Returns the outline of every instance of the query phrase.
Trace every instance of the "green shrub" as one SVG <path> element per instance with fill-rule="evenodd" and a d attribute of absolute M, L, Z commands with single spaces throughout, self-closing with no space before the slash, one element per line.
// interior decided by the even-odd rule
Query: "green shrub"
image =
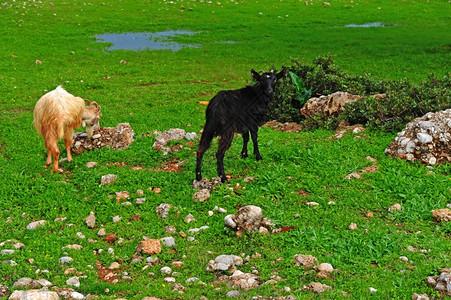
<path fill-rule="evenodd" d="M 428 79 L 419 84 L 410 83 L 407 79 L 392 81 L 385 81 L 373 79 L 369 74 L 359 75 L 350 75 L 343 71 L 333 62 L 333 58 L 329 56 L 321 56 L 313 61 L 313 66 L 306 65 L 297 60 L 292 60 L 292 65 L 287 70 L 297 76 L 303 85 L 299 91 L 299 82 L 287 76 L 280 81 L 275 93 L 274 98 L 269 107 L 269 119 L 276 120 L 280 122 L 300 122 L 304 124 L 306 129 L 322 127 L 333 129 L 340 123 L 336 117 L 325 120 L 318 118 L 304 119 L 298 111 L 303 104 L 300 95 L 303 91 L 310 91 L 313 97 L 331 94 L 338 91 L 342 91 L 365 96 L 381 93 L 386 93 L 386 98 L 380 101 L 371 97 L 364 97 L 357 101 L 348 105 L 340 119 L 344 119 L 351 124 L 359 123 L 369 127 L 381 128 L 386 131 L 393 131 L 401 129 L 407 123 L 417 117 L 421 116 L 430 111 L 436 111 L 451 108 L 450 87 L 451 83 L 449 75 L 441 79 L 437 78 L 433 75 L 429 75 Z"/>
<path fill-rule="evenodd" d="M 451 107 L 451 95 L 450 93 L 451 81 L 449 76 L 439 79 L 433 75 L 429 75 L 428 79 L 418 85 L 411 83 L 406 79 L 392 82 L 387 86 L 386 97 L 382 102 L 370 97 L 366 97 L 348 105 L 344 113 L 344 118 L 350 123 L 360 123 L 370 127 L 380 128 L 386 131 L 399 131 L 409 122 L 415 118 L 420 117 L 429 112 L 444 110 Z"/>

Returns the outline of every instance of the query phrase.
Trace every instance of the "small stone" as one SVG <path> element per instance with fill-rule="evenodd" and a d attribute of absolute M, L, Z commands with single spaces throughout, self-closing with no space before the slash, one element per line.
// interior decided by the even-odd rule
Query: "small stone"
<path fill-rule="evenodd" d="M 27 277 L 23 277 L 16 281 L 13 285 L 13 287 L 30 287 L 33 281 L 32 279 Z"/>
<path fill-rule="evenodd" d="M 306 205 L 311 206 L 317 206 L 320 204 L 316 202 L 307 202 Z"/>
<path fill-rule="evenodd" d="M 146 200 L 146 198 L 137 198 L 136 200 L 136 204 L 140 205 L 144 203 Z"/>
<path fill-rule="evenodd" d="M 0 253 L 3 255 L 10 255 L 15 253 L 15 250 L 9 249 L 3 249 L 5 250 L 1 250 Z"/>
<path fill-rule="evenodd" d="M 0 298 L 8 296 L 10 294 L 9 289 L 8 287 L 4 285 L 0 285 Z"/>
<path fill-rule="evenodd" d="M 85 222 L 88 227 L 93 228 L 95 227 L 96 220 L 94 212 L 91 211 L 89 215 L 89 216 L 84 219 Z"/>
<path fill-rule="evenodd" d="M 123 219 L 119 216 L 115 216 L 114 218 L 113 216 L 113 222 L 115 223 L 120 221 Z"/>
<path fill-rule="evenodd" d="M 85 239 L 85 235 L 81 232 L 78 232 L 76 233 L 77 237 L 78 237 L 82 239 Z"/>
<path fill-rule="evenodd" d="M 122 200 L 130 199 L 129 198 L 130 196 L 128 191 L 120 191 L 122 192 L 117 192 L 115 193 L 116 197 L 116 202 L 118 203 Z"/>
<path fill-rule="evenodd" d="M 192 284 L 192 283 L 200 281 L 200 279 L 196 277 L 192 277 L 188 278 L 185 282 L 187 284 Z"/>
<path fill-rule="evenodd" d="M 46 221 L 44 220 L 39 220 L 41 221 L 36 221 L 31 223 L 26 226 L 26 229 L 29 230 L 33 230 L 41 226 L 45 225 Z"/>
<path fill-rule="evenodd" d="M 201 189 L 193 195 L 193 198 L 199 201 L 199 202 L 203 202 L 207 201 L 210 196 L 210 190 L 206 189 Z"/>
<path fill-rule="evenodd" d="M 118 262 L 114 262 L 107 268 L 111 270 L 115 269 L 119 269 L 120 268 L 120 264 Z"/>
<path fill-rule="evenodd" d="M 115 183 L 117 180 L 117 175 L 113 174 L 109 174 L 101 177 L 101 184 L 99 185 L 107 185 Z"/>
<path fill-rule="evenodd" d="M 59 259 L 60 264 L 61 263 L 71 263 L 73 260 L 73 258 L 66 256 L 62 257 Z"/>
<path fill-rule="evenodd" d="M 161 244 L 160 240 L 156 239 L 152 239 L 148 240 L 144 240 L 140 242 L 139 243 L 136 248 L 137 253 L 142 253 L 150 255 L 161 252 Z"/>
<path fill-rule="evenodd" d="M 378 291 L 378 290 L 372 287 L 369 287 L 370 292 L 373 293 Z"/>
<path fill-rule="evenodd" d="M 63 222 L 67 220 L 67 218 L 65 217 L 62 217 L 54 219 L 54 222 Z"/>
<path fill-rule="evenodd" d="M 398 258 L 404 262 L 408 262 L 410 260 L 405 256 L 401 256 Z"/>
<path fill-rule="evenodd" d="M 170 274 L 172 273 L 172 269 L 170 267 L 164 266 L 166 267 L 162 267 L 160 270 L 161 273 L 166 274 Z"/>
<path fill-rule="evenodd" d="M 66 282 L 66 284 L 71 286 L 80 287 L 80 282 L 78 277 L 76 276 L 69 278 Z"/>
<path fill-rule="evenodd" d="M 251 182 L 249 181 L 254 181 L 255 179 L 255 178 L 250 176 L 250 177 L 243 178 L 245 179 L 243 181 L 246 183 Z"/>
<path fill-rule="evenodd" d="M 174 246 L 175 246 L 176 242 L 175 244 L 175 239 L 172 237 L 163 237 L 165 238 L 161 238 L 160 240 L 163 244 L 164 245 L 170 248 Z"/>
<path fill-rule="evenodd" d="M 294 257 L 294 263 L 293 261 L 294 266 L 302 266 L 306 269 L 311 269 L 318 261 L 316 257 L 309 255 L 296 254 Z"/>
<path fill-rule="evenodd" d="M 349 229 L 351 230 L 355 230 L 357 228 L 357 224 L 356 223 L 352 223 L 349 225 Z"/>
<path fill-rule="evenodd" d="M 429 143 L 433 141 L 433 137 L 431 135 L 424 133 L 417 133 L 417 137 L 419 141 L 423 144 L 425 144 Z"/>
<path fill-rule="evenodd" d="M 106 234 L 106 229 L 105 228 L 101 228 L 97 233 L 98 236 L 105 236 Z"/>
<path fill-rule="evenodd" d="M 240 297 L 240 292 L 236 290 L 232 290 L 234 291 L 230 291 L 225 295 L 229 298 L 236 297 Z"/>
<path fill-rule="evenodd" d="M 430 299 L 428 295 L 426 294 L 419 294 L 415 293 L 413 294 L 411 299 L 414 300 L 428 300 Z"/>
<path fill-rule="evenodd" d="M 97 162 L 87 162 L 86 165 L 87 168 L 92 168 L 98 164 Z"/>
<path fill-rule="evenodd" d="M 397 203 L 393 205 L 387 210 L 392 211 L 400 211 L 402 210 L 402 206 L 398 203 Z"/>
<path fill-rule="evenodd" d="M 59 300 L 60 298 L 56 292 L 43 290 L 38 290 L 33 289 L 29 290 L 25 290 L 27 291 L 19 290 L 15 290 L 8 299 L 11 300 L 37 299 L 44 300 Z"/>
<path fill-rule="evenodd" d="M 172 205 L 164 203 L 161 203 L 156 209 L 157 214 L 162 218 L 167 218 L 170 210 L 171 207 L 172 209 Z"/>
<path fill-rule="evenodd" d="M 304 290 L 308 290 L 316 294 L 320 294 L 328 290 L 332 289 L 332 287 L 322 284 L 318 282 L 312 282 L 308 285 L 303 287 Z"/>
<path fill-rule="evenodd" d="M 189 224 L 189 223 L 193 222 L 197 221 L 196 220 L 192 214 L 188 214 L 190 215 L 187 215 L 184 219 L 185 222 Z"/>
<path fill-rule="evenodd" d="M 113 234 L 106 235 L 104 238 L 104 240 L 110 244 L 112 244 L 116 241 L 117 237 L 117 235 L 113 233 Z"/>
<path fill-rule="evenodd" d="M 330 273 L 334 271 L 334 269 L 332 265 L 328 263 L 322 263 L 315 268 L 316 270 L 321 272 L 321 271 L 325 272 Z"/>
<path fill-rule="evenodd" d="M 183 262 L 179 261 L 176 261 L 172 262 L 173 269 L 174 268 L 183 268 L 184 266 Z"/>
<path fill-rule="evenodd" d="M 146 258 L 146 263 L 150 264 L 154 264 L 159 260 L 157 259 L 159 258 L 150 256 Z"/>
<path fill-rule="evenodd" d="M 65 249 L 69 249 L 78 250 L 82 250 L 83 247 L 81 245 L 75 244 L 71 244 L 73 245 L 68 245 L 62 248 Z"/>
<path fill-rule="evenodd" d="M 83 294 L 73 291 L 75 292 L 71 292 L 70 295 L 70 299 L 78 300 L 89 299 L 83 295 Z"/>
<path fill-rule="evenodd" d="M 443 222 L 447 222 L 451 221 L 451 209 L 446 208 L 444 209 L 440 209 L 434 210 L 431 212 L 433 217 L 439 221 Z"/>
<path fill-rule="evenodd" d="M 139 196 L 143 196 L 144 195 L 144 191 L 142 189 L 138 189 L 136 192 L 137 195 Z"/>

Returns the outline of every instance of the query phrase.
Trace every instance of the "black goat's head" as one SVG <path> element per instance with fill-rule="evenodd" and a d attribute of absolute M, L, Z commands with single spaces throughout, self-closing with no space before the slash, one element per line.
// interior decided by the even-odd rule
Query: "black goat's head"
<path fill-rule="evenodd" d="M 256 79 L 263 87 L 264 89 L 264 93 L 270 98 L 272 98 L 276 82 L 286 74 L 286 70 L 284 69 L 280 72 L 276 74 L 275 74 L 273 70 L 270 72 L 265 72 L 261 75 L 254 70 L 252 68 L 251 73 L 252 77 Z"/>

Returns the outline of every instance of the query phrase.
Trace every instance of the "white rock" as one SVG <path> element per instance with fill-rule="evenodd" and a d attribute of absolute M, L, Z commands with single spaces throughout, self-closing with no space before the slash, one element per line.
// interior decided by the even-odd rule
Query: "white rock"
<path fill-rule="evenodd" d="M 163 237 L 165 238 L 161 238 L 160 241 L 166 246 L 170 248 L 174 246 L 175 246 L 176 242 L 175 244 L 175 239 L 172 237 Z"/>
<path fill-rule="evenodd" d="M 44 220 L 39 220 L 41 221 L 36 221 L 31 223 L 26 226 L 26 229 L 29 230 L 33 230 L 41 226 L 45 225 L 46 221 Z"/>
<path fill-rule="evenodd" d="M 334 269 L 332 265 L 328 263 L 322 263 L 315 268 L 319 271 L 324 271 L 328 273 L 330 273 L 334 271 Z"/>
<path fill-rule="evenodd" d="M 115 223 L 120 221 L 123 219 L 119 216 L 115 216 L 114 218 L 113 216 L 113 222 Z"/>
<path fill-rule="evenodd" d="M 410 260 L 405 256 L 401 256 L 398 258 L 404 262 L 408 262 Z"/>
<path fill-rule="evenodd" d="M 378 290 L 372 287 L 369 287 L 370 292 L 373 293 L 378 291 Z"/>
<path fill-rule="evenodd" d="M 81 300 L 85 299 L 85 296 L 82 294 L 77 292 L 74 292 L 70 293 L 70 298 L 73 299 L 77 300 Z"/>
<path fill-rule="evenodd" d="M 75 277 L 72 277 L 67 280 L 66 279 L 66 284 L 71 286 L 80 287 L 80 282 L 78 277 L 77 276 L 73 276 Z"/>
<path fill-rule="evenodd" d="M 425 144 L 429 143 L 433 141 L 433 137 L 431 135 L 424 133 L 417 133 L 417 137 L 422 144 Z"/>
<path fill-rule="evenodd" d="M 66 256 L 62 257 L 59 259 L 60 264 L 61 263 L 70 263 L 74 260 L 70 257 Z"/>
<path fill-rule="evenodd" d="M 166 267 L 162 267 L 160 270 L 160 272 L 166 274 L 170 274 L 172 273 L 172 269 L 170 267 L 164 266 Z"/>
<path fill-rule="evenodd" d="M 8 299 L 11 300 L 59 300 L 60 298 L 56 292 L 51 291 L 39 290 L 32 289 L 24 291 L 20 290 L 15 290 Z"/>

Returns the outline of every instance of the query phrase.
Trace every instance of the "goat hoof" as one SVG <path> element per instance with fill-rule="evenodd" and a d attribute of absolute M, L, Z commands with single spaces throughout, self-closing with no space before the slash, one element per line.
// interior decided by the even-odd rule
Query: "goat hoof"
<path fill-rule="evenodd" d="M 262 160 L 262 156 L 261 155 L 257 155 L 256 158 L 257 162 L 258 161 Z"/>
<path fill-rule="evenodd" d="M 243 159 L 247 158 L 249 156 L 246 154 L 242 154 L 241 157 Z"/>

